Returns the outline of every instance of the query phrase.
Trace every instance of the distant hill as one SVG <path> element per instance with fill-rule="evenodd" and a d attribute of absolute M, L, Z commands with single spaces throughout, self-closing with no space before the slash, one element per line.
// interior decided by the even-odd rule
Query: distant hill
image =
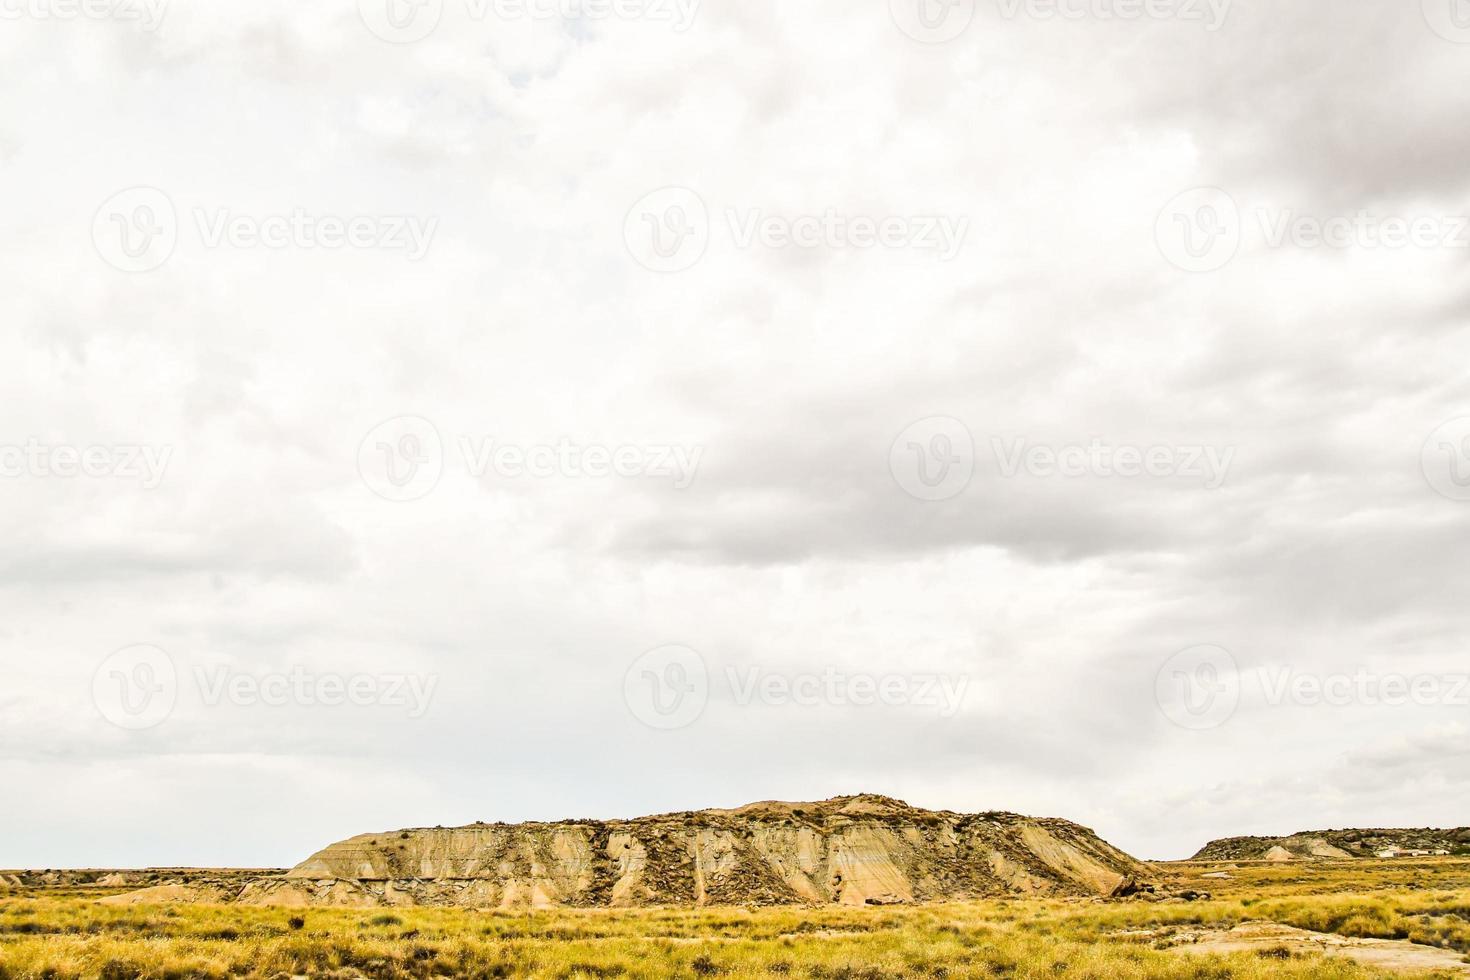
<path fill-rule="evenodd" d="M 477 907 L 581 907 L 809 904 L 879 905 L 1005 895 L 1104 896 L 1153 870 L 1098 838 L 1091 830 L 1065 820 L 1032 818 L 1006 813 L 965 814 L 921 810 L 889 797 L 865 794 L 809 803 L 762 802 L 736 808 L 684 812 L 626 820 L 477 825 L 455 828 L 420 828 L 361 835 L 326 847 L 283 876 L 252 881 L 235 900 L 251 904 L 378 906 L 400 904 L 466 905 Z"/>
<path fill-rule="evenodd" d="M 1470 828 L 1426 829 L 1349 829 L 1301 832 L 1285 837 L 1236 837 L 1211 841 L 1191 859 L 1201 861 L 1240 861 L 1249 860 L 1292 861 L 1370 859 L 1393 852 L 1392 856 L 1411 856 L 1411 852 L 1470 854 Z"/>

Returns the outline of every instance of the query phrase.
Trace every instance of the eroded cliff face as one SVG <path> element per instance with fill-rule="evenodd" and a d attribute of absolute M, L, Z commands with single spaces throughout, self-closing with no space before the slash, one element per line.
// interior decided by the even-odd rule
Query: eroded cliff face
<path fill-rule="evenodd" d="M 1301 832 L 1285 837 L 1236 837 L 1211 841 L 1190 859 L 1196 861 L 1222 861 L 1265 860 L 1273 862 L 1360 859 L 1371 859 L 1386 851 L 1395 851 L 1457 854 L 1470 850 L 1470 828 L 1448 828 L 1376 829 L 1341 829 Z"/>
<path fill-rule="evenodd" d="M 483 907 L 614 906 L 742 904 L 879 904 L 949 900 L 1010 894 L 1107 895 L 1126 878 L 1148 874 L 1148 868 L 1074 823 L 999 813 L 973 815 L 919 810 L 891 798 L 865 795 L 811 803 L 758 803 L 736 809 L 687 812 L 622 821 L 578 821 L 420 829 L 361 835 L 325 848 L 280 878 L 262 880 L 244 888 L 240 902 L 312 905 L 456 904 Z"/>

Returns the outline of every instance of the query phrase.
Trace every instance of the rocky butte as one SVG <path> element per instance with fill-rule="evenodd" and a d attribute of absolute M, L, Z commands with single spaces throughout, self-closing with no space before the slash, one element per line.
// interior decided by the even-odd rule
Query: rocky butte
<path fill-rule="evenodd" d="M 974 814 L 923 810 L 885 796 L 865 794 L 809 803 L 761 802 L 736 808 L 691 811 L 623 820 L 474 825 L 455 828 L 418 828 L 364 834 L 328 846 L 282 875 L 264 876 L 198 899 L 272 905 L 331 906 L 453 905 L 488 908 L 817 904 L 884 905 L 1012 895 L 1107 896 L 1151 869 L 1075 823 L 997 812 Z M 147 890 L 118 898 L 146 902 Z"/>

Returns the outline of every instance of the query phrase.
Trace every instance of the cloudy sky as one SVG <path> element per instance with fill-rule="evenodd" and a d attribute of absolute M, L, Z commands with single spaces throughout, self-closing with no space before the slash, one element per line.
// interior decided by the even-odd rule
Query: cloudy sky
<path fill-rule="evenodd" d="M 180 0 L 0 1 L 1 282 L 0 571 L 0 867 L 292 864 L 332 839 L 401 826 L 611 816 L 872 791 L 935 808 L 1067 816 L 1144 858 L 1182 858 L 1212 837 L 1335 826 L 1460 825 L 1470 768 L 1464 546 L 1470 533 L 1470 128 L 1470 4 L 1460 0 L 952 0 L 621 0 L 568 9 L 556 0 L 272 0 L 226 5 Z"/>

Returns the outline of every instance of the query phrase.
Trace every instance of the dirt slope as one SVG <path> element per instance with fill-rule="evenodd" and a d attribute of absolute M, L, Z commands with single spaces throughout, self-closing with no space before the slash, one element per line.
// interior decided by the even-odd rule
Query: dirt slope
<path fill-rule="evenodd" d="M 1374 858 L 1379 852 L 1391 849 L 1458 852 L 1470 852 L 1470 828 L 1452 829 L 1352 829 L 1300 832 L 1287 837 L 1238 837 L 1212 841 L 1199 851 L 1191 860 L 1206 861 L 1268 860 L 1273 861 L 1350 859 Z"/>
<path fill-rule="evenodd" d="M 1107 895 L 1128 877 L 1149 877 L 1150 869 L 1074 823 L 1002 813 L 971 815 L 921 810 L 887 797 L 862 794 L 814 803 L 762 802 L 734 809 L 678 813 L 634 819 L 416 829 L 362 835 L 325 847 L 285 875 L 248 884 L 237 900 L 257 904 L 368 906 L 406 904 L 449 904 L 497 907 L 832 903 L 852 905 L 917 902 L 1010 894 Z"/>

